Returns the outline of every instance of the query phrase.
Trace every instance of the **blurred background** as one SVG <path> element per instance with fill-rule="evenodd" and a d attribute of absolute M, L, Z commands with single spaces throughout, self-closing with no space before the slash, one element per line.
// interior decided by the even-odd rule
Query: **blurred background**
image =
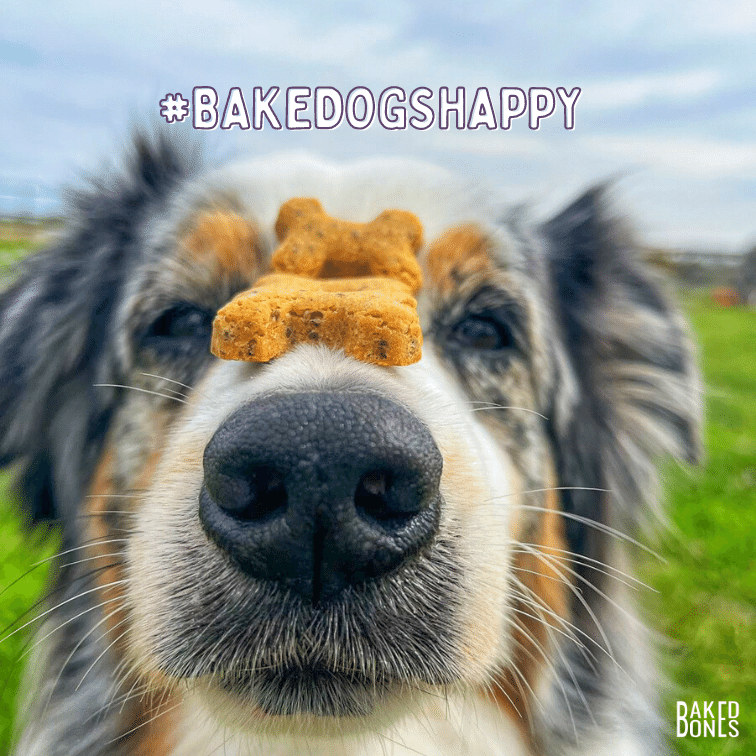
<path fill-rule="evenodd" d="M 159 121 L 159 101 L 172 92 L 189 97 L 194 86 L 214 86 L 223 101 L 230 87 L 241 87 L 249 107 L 254 87 L 282 89 L 274 108 L 281 117 L 286 87 L 332 86 L 343 94 L 360 85 L 377 95 L 388 86 L 466 89 L 468 108 L 478 87 L 487 87 L 495 101 L 501 87 L 581 88 L 573 130 L 565 130 L 560 107 L 533 132 L 523 116 L 508 130 L 468 129 L 387 131 L 377 123 L 360 132 L 343 123 L 331 131 L 219 130 L 198 133 L 212 159 L 289 150 L 309 150 L 338 160 L 379 155 L 419 157 L 487 181 L 505 202 L 531 204 L 537 217 L 545 217 L 590 183 L 617 177 L 617 206 L 633 220 L 648 259 L 673 277 L 698 337 L 707 384 L 707 461 L 697 470 L 667 469 L 671 527 L 651 545 L 660 556 L 640 565 L 653 588 L 638 597 L 657 619 L 663 665 L 672 678 L 665 715 L 673 728 L 675 700 L 738 700 L 742 714 L 738 740 L 679 739 L 674 744 L 681 754 L 756 754 L 756 309 L 756 253 L 745 255 L 756 243 L 756 4 L 747 0 L 720 3 L 671 0 L 529 3 L 521 1 L 479 0 L 473 3 L 385 0 L 360 7 L 339 0 L 247 2 L 243 0 L 139 0 L 118 4 L 78 0 L 55 4 L 30 0 L 5 4 L 0 15 L 0 253 L 8 264 L 45 240 L 62 210 L 63 187 L 117 160 L 118 149 L 133 125 Z M 26 620 L 44 581 L 44 567 L 24 576 L 29 565 L 56 547 L 22 530 L 7 495 L 0 498 L 0 661 L 0 754 L 7 744 L 25 631 L 1 640 Z M 191 132 L 190 121 L 167 128 Z"/>

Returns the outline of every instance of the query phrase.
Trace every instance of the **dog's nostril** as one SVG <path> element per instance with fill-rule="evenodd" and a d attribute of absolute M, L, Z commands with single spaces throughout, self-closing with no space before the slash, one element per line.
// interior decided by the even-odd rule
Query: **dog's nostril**
<path fill-rule="evenodd" d="M 389 486 L 388 474 L 380 471 L 372 471 L 363 475 L 359 481 L 354 497 L 354 501 L 357 512 L 372 519 L 385 520 L 391 515 L 387 500 L 387 493 Z"/>
<path fill-rule="evenodd" d="M 388 526 L 402 527 L 417 511 L 417 507 L 404 508 L 401 493 L 393 486 L 394 478 L 388 471 L 374 470 L 366 473 L 360 478 L 354 497 L 355 508 L 359 515 L 365 519 L 376 521 Z"/>
<path fill-rule="evenodd" d="M 286 509 L 287 501 L 287 494 L 282 475 L 275 469 L 265 466 L 258 466 L 235 474 L 217 473 L 212 480 L 206 480 L 208 492 L 221 508 L 239 520 L 250 521 L 259 521 Z"/>
<path fill-rule="evenodd" d="M 362 476 L 360 483 L 360 489 L 364 491 L 367 495 L 381 497 L 385 496 L 389 486 L 389 475 L 381 471 L 371 471 Z"/>
<path fill-rule="evenodd" d="M 260 520 L 279 511 L 284 511 L 287 505 L 287 494 L 282 475 L 274 469 L 267 467 L 259 467 L 249 472 L 251 493 L 249 504 L 238 516 L 243 519 L 250 520 Z"/>

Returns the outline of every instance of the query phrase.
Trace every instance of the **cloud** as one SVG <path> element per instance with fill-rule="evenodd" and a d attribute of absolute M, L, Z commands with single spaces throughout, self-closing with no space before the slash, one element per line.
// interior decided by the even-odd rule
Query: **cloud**
<path fill-rule="evenodd" d="M 435 149 L 450 152 L 455 152 L 488 156 L 505 156 L 530 157 L 544 154 L 546 147 L 543 140 L 539 140 L 538 135 L 534 134 L 522 136 L 507 133 L 467 132 L 457 132 L 447 131 L 433 134 L 430 146 Z"/>
<path fill-rule="evenodd" d="M 646 106 L 660 102 L 679 101 L 691 101 L 705 97 L 713 92 L 722 84 L 724 77 L 721 72 L 711 69 L 702 69 L 673 73 L 657 73 L 583 83 L 580 104 L 582 110 L 599 110 Z"/>
<path fill-rule="evenodd" d="M 658 172 L 668 172 L 680 177 L 693 178 L 732 177 L 736 176 L 753 177 L 756 173 L 756 141 L 730 141 L 680 136 L 632 136 L 603 135 L 585 138 L 585 145 L 590 149 L 630 164 L 638 164 L 654 168 Z"/>

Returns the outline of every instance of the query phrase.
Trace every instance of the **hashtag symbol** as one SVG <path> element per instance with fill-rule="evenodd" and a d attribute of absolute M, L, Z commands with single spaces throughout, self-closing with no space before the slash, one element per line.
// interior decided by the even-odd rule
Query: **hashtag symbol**
<path fill-rule="evenodd" d="M 167 123 L 181 122 L 189 115 L 189 101 L 183 98 L 180 92 L 173 95 L 168 93 L 164 99 L 159 102 L 161 108 L 160 115 L 165 118 Z"/>

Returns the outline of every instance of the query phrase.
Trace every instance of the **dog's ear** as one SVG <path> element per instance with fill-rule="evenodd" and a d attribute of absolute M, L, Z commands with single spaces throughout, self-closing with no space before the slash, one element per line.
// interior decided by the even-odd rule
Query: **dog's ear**
<path fill-rule="evenodd" d="M 118 394 L 115 389 L 95 387 L 99 383 L 123 383 L 112 337 L 118 325 L 114 321 L 124 283 L 141 257 L 143 231 L 150 217 L 191 167 L 167 139 L 137 134 L 124 170 L 73 196 L 66 228 L 58 242 L 22 262 L 12 284 L 0 296 L 0 465 L 17 464 L 19 494 L 31 520 L 65 518 L 75 510 L 96 463 Z"/>
<path fill-rule="evenodd" d="M 589 191 L 542 227 L 548 249 L 549 276 L 555 303 L 555 322 L 562 335 L 559 344 L 563 374 L 554 389 L 562 393 L 563 401 L 555 401 L 553 428 L 556 450 L 569 450 L 569 459 L 561 459 L 561 486 L 591 486 L 609 489 L 615 523 L 624 528 L 636 523 L 644 510 L 638 502 L 654 502 L 656 490 L 655 461 L 664 454 L 695 462 L 700 451 L 701 391 L 695 355 L 684 319 L 641 260 L 624 223 L 611 215 L 606 186 Z M 579 499 L 590 494 L 566 494 L 568 508 L 580 513 Z M 582 512 L 595 519 L 597 512 Z"/>

